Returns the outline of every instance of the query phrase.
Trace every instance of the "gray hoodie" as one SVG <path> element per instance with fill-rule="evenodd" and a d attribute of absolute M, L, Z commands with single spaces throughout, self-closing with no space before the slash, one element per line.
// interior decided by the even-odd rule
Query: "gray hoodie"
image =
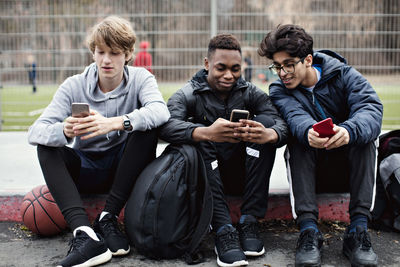
<path fill-rule="evenodd" d="M 140 68 L 128 66 L 124 66 L 124 80 L 120 86 L 108 93 L 104 94 L 97 85 L 98 77 L 98 70 L 96 64 L 94 62 L 85 69 L 83 73 L 67 78 L 61 85 L 56 92 L 51 102 L 41 115 L 29 129 L 28 134 L 28 140 L 30 144 L 35 145 L 40 144 L 55 147 L 60 147 L 72 143 L 74 148 L 84 151 L 104 151 L 125 141 L 128 134 L 126 131 L 113 131 L 105 135 L 97 136 L 84 141 L 79 138 L 70 139 L 65 136 L 63 130 L 63 122 L 67 117 L 71 116 L 71 106 L 72 102 L 88 103 L 91 109 L 95 110 L 105 117 L 113 117 L 127 114 L 133 127 L 132 131 L 144 131 L 155 128 L 166 122 L 169 118 L 170 114 L 159 90 L 154 76 L 144 68 Z"/>

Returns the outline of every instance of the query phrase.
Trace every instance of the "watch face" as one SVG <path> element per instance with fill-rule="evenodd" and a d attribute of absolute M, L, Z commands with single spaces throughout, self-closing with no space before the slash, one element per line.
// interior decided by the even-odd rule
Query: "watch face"
<path fill-rule="evenodd" d="M 129 119 L 127 117 L 123 122 L 124 129 L 126 130 L 130 129 L 131 125 L 131 123 Z"/>

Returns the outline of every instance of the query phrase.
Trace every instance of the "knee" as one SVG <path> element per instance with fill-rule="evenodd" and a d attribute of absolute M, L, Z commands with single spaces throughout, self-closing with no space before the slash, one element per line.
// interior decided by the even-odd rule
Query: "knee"
<path fill-rule="evenodd" d="M 44 156 L 48 154 L 50 154 L 57 149 L 55 148 L 57 147 L 51 147 L 43 145 L 38 144 L 37 146 L 37 150 L 38 156 Z"/>
<path fill-rule="evenodd" d="M 264 125 L 264 126 L 268 128 L 273 126 L 274 124 L 275 126 L 275 121 L 270 117 L 269 116 L 264 114 L 260 114 L 260 115 L 255 116 L 253 120 L 259 122 Z"/>
<path fill-rule="evenodd" d="M 38 144 L 37 147 L 37 153 L 39 161 L 39 162 L 44 163 L 50 159 L 54 158 L 57 156 L 58 150 L 61 148 L 57 147 L 52 147 Z"/>
<path fill-rule="evenodd" d="M 130 133 L 129 132 L 128 139 L 137 139 L 145 141 L 153 141 L 157 140 L 158 136 L 157 133 L 157 129 L 149 129 L 151 130 L 143 131 L 134 131 Z"/>

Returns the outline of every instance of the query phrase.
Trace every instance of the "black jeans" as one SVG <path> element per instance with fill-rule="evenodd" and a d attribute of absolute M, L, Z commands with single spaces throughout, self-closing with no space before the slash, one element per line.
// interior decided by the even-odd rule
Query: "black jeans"
<path fill-rule="evenodd" d="M 108 193 L 104 210 L 109 212 L 118 216 L 128 199 L 137 178 L 144 168 L 156 157 L 157 137 L 156 129 L 144 132 L 136 131 L 129 134 L 120 157 L 116 156 L 112 168 L 108 170 L 109 174 L 107 178 L 102 181 L 96 181 L 96 177 L 87 177 L 89 179 L 94 179 L 90 182 L 86 181 L 82 181 L 85 177 L 81 177 L 80 172 L 83 171 L 81 160 L 76 151 L 68 147 L 50 147 L 39 144 L 37 148 L 40 165 L 47 185 L 52 195 L 60 209 L 68 225 L 73 229 L 83 225 L 90 226 L 90 223 L 82 202 L 81 193 Z M 91 157 L 96 157 L 96 153 L 92 153 Z M 108 151 L 115 154 L 115 151 Z"/>
<path fill-rule="evenodd" d="M 369 218 L 374 196 L 375 179 L 376 147 L 374 141 L 364 145 L 348 145 L 338 148 L 330 150 L 310 148 L 303 145 L 296 141 L 289 143 L 285 152 L 285 156 L 288 172 L 293 216 L 299 224 L 303 219 L 310 219 L 317 220 L 319 215 L 316 197 L 316 193 L 327 193 L 350 192 L 349 212 L 351 217 L 357 214 L 363 214 Z"/>
<path fill-rule="evenodd" d="M 245 142 L 241 142 L 236 144 L 229 143 L 199 142 L 197 146 L 203 157 L 206 167 L 209 182 L 212 190 L 214 206 L 212 224 L 213 228 L 217 229 L 223 225 L 232 223 L 228 205 L 225 198 L 225 194 L 230 195 L 239 195 L 243 196 L 243 200 L 241 208 L 241 214 L 252 215 L 256 217 L 264 217 L 268 207 L 268 196 L 270 176 L 275 158 L 276 151 L 276 147 L 270 144 L 258 144 Z M 254 120 L 261 122 L 267 127 L 272 126 L 274 122 L 266 116 L 257 116 Z"/>

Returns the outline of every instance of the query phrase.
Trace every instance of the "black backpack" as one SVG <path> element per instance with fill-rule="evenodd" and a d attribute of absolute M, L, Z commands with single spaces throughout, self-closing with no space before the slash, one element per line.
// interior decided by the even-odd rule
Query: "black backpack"
<path fill-rule="evenodd" d="M 400 231 L 400 185 L 399 181 L 400 177 L 400 130 L 394 130 L 380 136 L 379 141 L 377 165 L 377 180 L 376 195 L 374 207 L 372 214 L 372 220 L 370 224 L 373 229 L 392 231 Z"/>
<path fill-rule="evenodd" d="M 198 249 L 203 238 L 208 232 L 211 221 L 213 208 L 211 191 L 208 184 L 204 163 L 199 152 L 192 145 L 169 145 L 161 155 L 148 165 L 138 177 L 125 209 L 125 229 L 130 240 L 139 253 L 153 259 L 171 259 L 183 256 L 188 264 L 200 263 L 203 259 Z"/>

